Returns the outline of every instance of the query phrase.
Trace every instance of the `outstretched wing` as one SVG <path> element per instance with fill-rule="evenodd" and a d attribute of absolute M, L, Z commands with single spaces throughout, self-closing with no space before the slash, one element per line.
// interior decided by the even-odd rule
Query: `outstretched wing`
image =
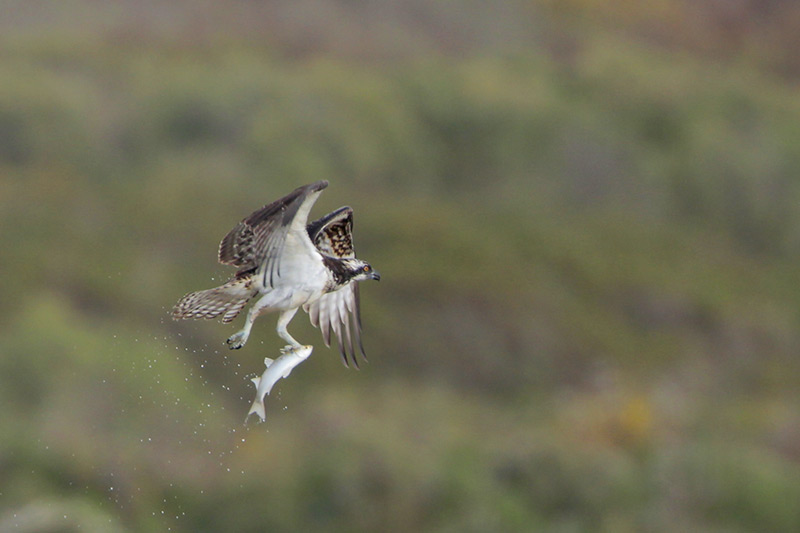
<path fill-rule="evenodd" d="M 280 275 L 280 260 L 287 234 L 292 230 L 296 231 L 305 229 L 307 218 L 310 210 L 322 190 L 328 186 L 328 181 L 320 181 L 298 188 L 286 196 L 254 212 L 234 227 L 222 240 L 219 247 L 219 262 L 239 267 L 239 273 L 257 270 L 263 277 L 264 287 L 272 287 L 275 274 Z"/>
<path fill-rule="evenodd" d="M 322 254 L 342 259 L 355 257 L 352 235 L 353 225 L 353 210 L 348 206 L 344 206 L 321 218 L 309 224 L 307 229 L 310 239 Z"/>
<path fill-rule="evenodd" d="M 342 360 L 345 366 L 349 366 L 348 357 L 358 369 L 358 361 L 356 357 L 356 349 L 361 352 L 361 357 L 366 361 L 366 357 L 361 338 L 361 322 L 359 304 L 359 290 L 357 282 L 352 282 L 341 289 L 328 293 L 311 303 L 304 306 L 309 315 L 312 325 L 320 328 L 326 346 L 330 347 L 332 330 L 336 335 Z"/>
<path fill-rule="evenodd" d="M 352 282 L 338 290 L 328 293 L 305 307 L 313 326 L 320 328 L 326 345 L 330 346 L 331 330 L 335 333 L 344 364 L 348 367 L 348 356 L 357 368 L 356 349 L 360 352 L 362 357 L 367 360 L 361 339 L 360 303 L 358 282 Z M 307 230 L 312 241 L 319 252 L 326 256 L 342 259 L 355 257 L 352 235 L 353 223 L 353 210 L 349 207 L 345 206 L 309 224 Z"/>

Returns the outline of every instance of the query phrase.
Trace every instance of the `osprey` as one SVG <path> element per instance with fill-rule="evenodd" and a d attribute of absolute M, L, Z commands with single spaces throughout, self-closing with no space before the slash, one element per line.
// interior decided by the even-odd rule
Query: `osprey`
<path fill-rule="evenodd" d="M 311 208 L 328 182 L 320 181 L 298 188 L 286 196 L 254 212 L 235 226 L 221 241 L 218 254 L 219 262 L 239 268 L 234 277 L 219 287 L 187 294 L 173 307 L 173 319 L 201 318 L 210 319 L 221 316 L 224 323 L 231 322 L 254 296 L 262 295 L 249 310 L 244 327 L 225 341 L 231 349 L 242 348 L 248 339 L 254 320 L 262 313 L 278 311 L 277 334 L 289 344 L 282 351 L 286 353 L 299 351 L 304 347 L 288 333 L 287 326 L 301 306 L 308 313 L 312 324 L 321 329 L 326 346 L 330 347 L 331 329 L 335 333 L 344 364 L 348 366 L 348 355 L 357 367 L 356 346 L 366 359 L 361 339 L 358 281 L 380 280 L 380 275 L 366 262 L 356 258 L 352 241 L 353 211 L 349 206 L 342 207 L 308 225 L 307 220 Z"/>

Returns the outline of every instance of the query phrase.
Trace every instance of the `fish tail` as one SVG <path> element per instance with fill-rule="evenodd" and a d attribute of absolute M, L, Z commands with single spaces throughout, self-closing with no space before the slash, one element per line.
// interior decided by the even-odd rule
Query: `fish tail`
<path fill-rule="evenodd" d="M 263 400 L 256 399 L 253 403 L 247 415 L 246 420 L 253 414 L 257 414 L 262 422 L 266 420 L 265 408 Z"/>
<path fill-rule="evenodd" d="M 256 394 L 256 398 L 253 403 L 245 419 L 245 424 L 252 414 L 257 414 L 262 422 L 265 421 L 265 408 L 263 398 L 259 398 L 258 389 L 261 379 L 258 375 L 250 379 L 254 384 L 257 390 Z"/>

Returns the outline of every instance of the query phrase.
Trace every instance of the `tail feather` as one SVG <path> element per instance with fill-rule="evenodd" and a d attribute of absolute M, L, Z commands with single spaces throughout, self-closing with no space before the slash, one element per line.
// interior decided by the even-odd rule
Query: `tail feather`
<path fill-rule="evenodd" d="M 180 300 L 173 309 L 172 315 L 174 319 L 212 319 L 222 315 L 222 322 L 227 323 L 234 319 L 255 293 L 252 287 L 252 277 L 234 278 L 220 287 L 189 293 Z"/>

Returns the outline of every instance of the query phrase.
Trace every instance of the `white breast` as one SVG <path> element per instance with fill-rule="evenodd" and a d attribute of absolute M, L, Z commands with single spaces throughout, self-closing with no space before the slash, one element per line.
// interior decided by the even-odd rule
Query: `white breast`
<path fill-rule="evenodd" d="M 258 287 L 263 294 L 273 294 L 275 299 L 271 300 L 270 307 L 284 309 L 295 308 L 318 298 L 323 294 L 325 287 L 328 282 L 329 274 L 322 261 L 322 257 L 307 237 L 299 237 L 291 231 L 286 238 L 280 263 L 280 267 L 274 278 L 274 288 Z"/>

